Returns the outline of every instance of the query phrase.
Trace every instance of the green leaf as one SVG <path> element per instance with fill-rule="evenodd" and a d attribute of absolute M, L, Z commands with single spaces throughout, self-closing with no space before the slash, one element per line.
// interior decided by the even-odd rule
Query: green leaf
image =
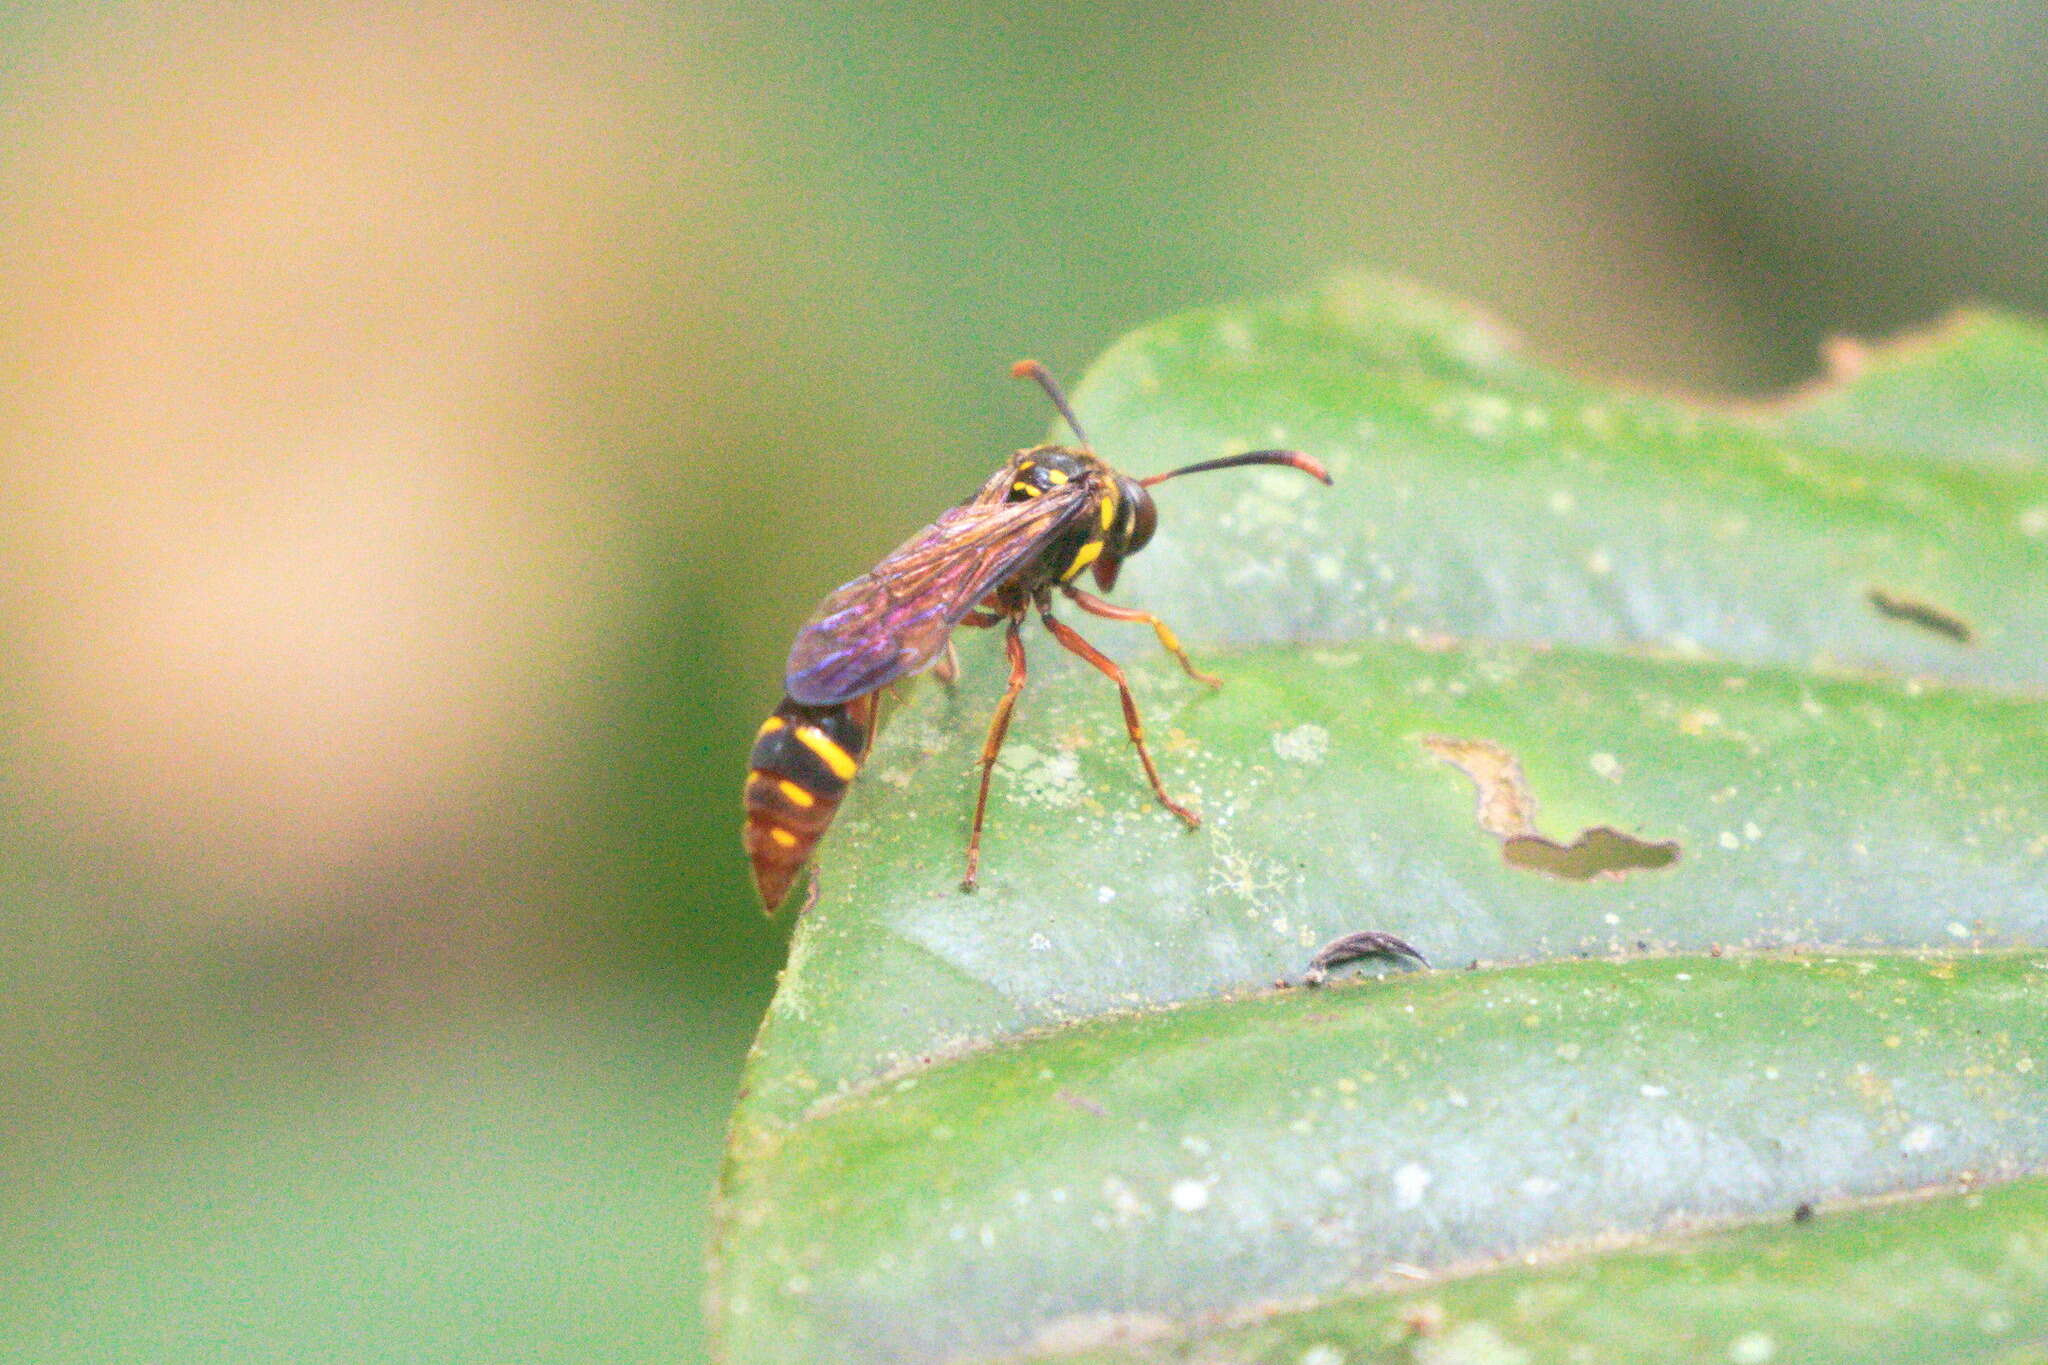
<path fill-rule="evenodd" d="M 1874 350 L 1853 344 L 1835 347 L 1833 358 L 1842 378 L 1762 419 L 1785 432 L 1846 447 L 1878 448 L 1940 462 L 2038 469 L 2048 462 L 2048 397 L 2040 378 L 2048 369 L 2048 332 L 2029 320 L 1990 310 L 1967 310 L 1925 336 L 1896 341 Z"/>
<path fill-rule="evenodd" d="M 1562 963 L 1494 972 L 1440 972 L 1319 992 L 1297 990 L 1097 1019 L 911 1073 L 821 1110 L 785 1133 L 751 1132 L 750 1175 L 733 1181 L 728 1216 L 745 1234 L 746 1272 L 727 1284 L 728 1344 L 739 1359 L 943 1359 L 1017 1350 L 1121 1313 L 1197 1322 L 1270 1302 L 1328 1295 L 1414 1267 L 1430 1273 L 1586 1245 L 1608 1235 L 1791 1212 L 1800 1203 L 2039 1168 L 2048 1158 L 2048 957 L 2023 952 L 1955 961 L 1884 957 L 1799 961 L 1685 959 Z"/>
<path fill-rule="evenodd" d="M 1868 667 L 2008 686 L 2048 684 L 2048 467 L 1923 456 L 1931 396 L 1915 398 L 1896 364 L 1829 401 L 1819 441 L 1777 416 L 1746 417 L 1597 388 L 1531 366 L 1482 323 L 1373 280 L 1348 280 L 1308 297 L 1188 315 L 1147 328 L 1113 347 L 1076 395 L 1092 437 L 1109 458 L 1144 472 L 1224 449 L 1290 443 L 1324 458 L 1338 481 L 1326 491 L 1285 470 L 1194 478 L 1160 488 L 1162 534 L 1129 568 L 1122 597 L 1157 605 L 1189 639 L 1239 643 L 1449 635 L 1702 651 L 1753 661 Z M 1943 348 L 1915 352 L 1923 366 L 1994 369 L 2000 392 L 2017 387 L 2009 328 L 1961 323 Z M 1870 592 L 1932 604 L 1969 625 L 1971 646 L 1877 611 Z M 2001 433 L 2022 425 L 2048 443 L 2048 413 L 1987 417 Z M 1839 440 L 1879 422 L 1903 432 L 1896 446 Z"/>
<path fill-rule="evenodd" d="M 2048 1183 L 2030 1179 L 1994 1190 L 1890 1207 L 1856 1208 L 1532 1269 L 1518 1269 L 1382 1294 L 1334 1307 L 1279 1314 L 1257 1325 L 1063 1355 L 1066 1365 L 1103 1365 L 1198 1360 L 1230 1362 L 1475 1365 L 1565 1358 L 1583 1365 L 1690 1365 L 1694 1362 L 1894 1362 L 1910 1360 L 2040 1362 L 2048 1332 Z M 1142 1324 L 1104 1323 L 1097 1336 L 1136 1335 Z"/>
<path fill-rule="evenodd" d="M 1160 488 L 1161 531 L 1117 596 L 1168 614 L 1227 685 L 1213 694 L 1151 654 L 1149 631 L 1089 622 L 1129 667 L 1166 784 L 1205 816 L 1190 834 L 1150 798 L 1105 679 L 1031 634 L 1032 678 L 997 776 L 979 892 L 956 889 L 976 758 L 1001 669 L 990 639 L 963 640 L 968 676 L 956 694 L 927 687 L 891 720 L 845 809 L 753 1058 L 729 1148 L 714 1289 L 728 1359 L 961 1359 L 1236 1322 L 1300 1300 L 1385 1317 L 1385 1281 L 1417 1266 L 1451 1284 L 1520 1255 L 1575 1261 L 1601 1246 L 1787 1215 L 1797 1203 L 1999 1178 L 2048 1166 L 2039 948 L 2048 944 L 2048 704 L 2041 701 L 2047 475 L 2018 457 L 2033 426 L 2016 378 L 2047 345 L 2008 321 L 1962 326 L 1806 406 L 1735 415 L 1593 389 L 1519 359 L 1489 326 L 1412 290 L 1351 279 L 1313 296 L 1168 320 L 1118 344 L 1077 395 L 1097 447 L 1136 473 L 1252 445 L 1297 444 L 1333 464 L 1334 490 L 1279 469 L 1202 476 Z M 1368 963 L 1377 983 L 1292 991 L 1319 944 L 1363 928 L 1398 933 L 1451 972 Z M 1980 378 L 1955 447 L 1939 444 L 1941 389 L 1915 363 Z M 1978 1236 L 1985 1214 L 1941 1212 Z"/>
<path fill-rule="evenodd" d="M 1337 653 L 1266 650 L 1211 659 L 1228 681 L 1213 695 L 1160 664 L 1135 671 L 1169 784 L 1207 817 L 1193 834 L 1153 803 L 1122 734 L 1114 693 L 1085 666 L 1052 656 L 1019 718 L 993 796 L 981 889 L 958 891 L 961 848 L 993 668 L 952 704 L 931 688 L 892 723 L 847 808 L 825 871 L 827 894 L 806 918 L 752 1069 L 750 1108 L 782 1118 L 897 1065 L 1025 1029 L 1299 976 L 1316 946 L 1362 927 L 1395 932 L 1446 965 L 1609 953 L 1835 945 L 1935 948 L 2048 943 L 2048 705 L 1932 689 L 1578 652 L 1378 647 Z M 1675 865 L 1614 880 L 1566 881 L 1510 865 L 1479 821 L 1474 781 L 1424 743 L 1445 738 L 1488 741 L 1519 760 L 1539 828 L 1561 844 L 1598 825 L 1678 846 Z"/>

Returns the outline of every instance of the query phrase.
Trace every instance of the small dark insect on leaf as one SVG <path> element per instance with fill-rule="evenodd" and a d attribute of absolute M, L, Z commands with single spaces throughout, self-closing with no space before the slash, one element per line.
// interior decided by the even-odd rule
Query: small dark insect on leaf
<path fill-rule="evenodd" d="M 1975 632 L 1968 621 L 1956 613 L 1931 602 L 1891 592 L 1881 587 L 1871 586 L 1866 591 L 1866 600 L 1881 616 L 1917 627 L 1966 646 L 1974 642 Z"/>
<path fill-rule="evenodd" d="M 1342 936 L 1325 945 L 1315 953 L 1303 978 L 1305 986 L 1316 987 L 1323 984 L 1331 967 L 1372 956 L 1406 957 L 1429 969 L 1430 964 L 1424 955 L 1405 941 L 1389 933 L 1378 931 L 1360 931 Z"/>
<path fill-rule="evenodd" d="M 1794 1224 L 1804 1224 L 1813 1221 L 1816 1215 L 1816 1211 L 1813 1204 L 1807 1201 L 1803 1201 L 1796 1206 L 1792 1216 Z"/>

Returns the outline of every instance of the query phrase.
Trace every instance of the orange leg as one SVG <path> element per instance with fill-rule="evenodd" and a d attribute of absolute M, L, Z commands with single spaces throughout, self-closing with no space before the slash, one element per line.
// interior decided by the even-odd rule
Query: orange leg
<path fill-rule="evenodd" d="M 1021 616 L 1010 619 L 1004 645 L 1010 665 L 1009 682 L 992 718 L 980 760 L 981 776 L 967 852 L 966 869 L 961 889 L 972 892 L 977 881 L 980 846 L 993 767 L 1004 741 L 1016 700 L 1026 681 L 1026 661 L 1021 639 Z"/>
<path fill-rule="evenodd" d="M 1190 677 L 1212 686 L 1221 686 L 1222 679 L 1196 669 L 1175 634 L 1161 618 L 1149 612 L 1118 606 L 1084 591 L 1069 586 L 1064 589 L 1066 595 L 1085 611 L 1107 619 L 1148 624 L 1153 628 L 1162 646 L 1176 658 Z"/>
<path fill-rule="evenodd" d="M 1111 679 L 1119 690 L 1128 733 L 1137 750 L 1146 775 L 1158 801 L 1193 829 L 1201 823 L 1196 815 L 1167 795 L 1146 745 L 1135 701 L 1120 667 L 1096 649 L 1081 636 L 1042 608 L 1040 613 L 1046 627 L 1064 647 L 1085 659 Z"/>

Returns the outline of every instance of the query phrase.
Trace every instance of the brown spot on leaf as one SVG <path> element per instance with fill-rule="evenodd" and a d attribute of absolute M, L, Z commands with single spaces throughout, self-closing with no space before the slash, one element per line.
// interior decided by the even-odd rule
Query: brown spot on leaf
<path fill-rule="evenodd" d="M 1582 881 L 1600 877 L 1618 878 L 1630 872 L 1663 868 L 1679 860 L 1681 846 L 1675 841 L 1645 841 L 1605 825 L 1583 830 L 1569 845 L 1547 838 L 1535 826 L 1535 801 L 1514 753 L 1488 740 L 1425 736 L 1421 742 L 1433 755 L 1471 777 L 1478 794 L 1477 820 L 1482 830 L 1502 841 L 1504 860 L 1511 865 L 1562 879 Z"/>
<path fill-rule="evenodd" d="M 1537 835 L 1523 835 L 1507 840 L 1502 854 L 1509 864 L 1569 880 L 1588 880 L 1598 875 L 1620 876 L 1630 871 L 1658 869 L 1669 865 L 1679 858 L 1679 845 L 1674 841 L 1648 842 L 1606 826 L 1596 826 L 1583 831 L 1571 845 L 1562 845 Z"/>
<path fill-rule="evenodd" d="M 1459 769 L 1472 779 L 1478 791 L 1478 823 L 1488 833 L 1503 839 L 1535 834 L 1534 803 L 1518 761 L 1510 751 L 1490 741 L 1424 736 L 1422 743 L 1433 755 Z"/>

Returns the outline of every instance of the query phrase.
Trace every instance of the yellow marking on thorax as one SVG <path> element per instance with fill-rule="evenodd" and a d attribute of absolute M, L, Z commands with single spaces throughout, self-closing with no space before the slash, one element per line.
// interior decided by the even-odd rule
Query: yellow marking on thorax
<path fill-rule="evenodd" d="M 1046 478 L 1055 486 L 1067 484 L 1070 480 L 1070 476 L 1065 472 L 1055 468 L 1048 467 L 1046 471 Z"/>
<path fill-rule="evenodd" d="M 1061 577 L 1061 582 L 1070 581 L 1100 556 L 1104 544 L 1099 540 L 1090 540 L 1081 546 Z"/>
<path fill-rule="evenodd" d="M 858 761 L 841 746 L 817 727 L 806 725 L 796 728 L 795 737 L 822 760 L 841 781 L 850 781 L 858 770 Z"/>
<path fill-rule="evenodd" d="M 793 833 L 786 829 L 775 826 L 770 826 L 768 832 L 771 839 L 779 846 L 786 849 L 794 848 L 799 841 Z"/>
<path fill-rule="evenodd" d="M 763 738 L 784 728 L 785 722 L 781 716 L 771 714 L 763 723 L 757 733 L 757 739 Z"/>
<path fill-rule="evenodd" d="M 1101 528 L 1105 533 L 1110 529 L 1117 511 L 1117 496 L 1113 488 L 1104 495 L 1099 504 L 1099 519 Z"/>

